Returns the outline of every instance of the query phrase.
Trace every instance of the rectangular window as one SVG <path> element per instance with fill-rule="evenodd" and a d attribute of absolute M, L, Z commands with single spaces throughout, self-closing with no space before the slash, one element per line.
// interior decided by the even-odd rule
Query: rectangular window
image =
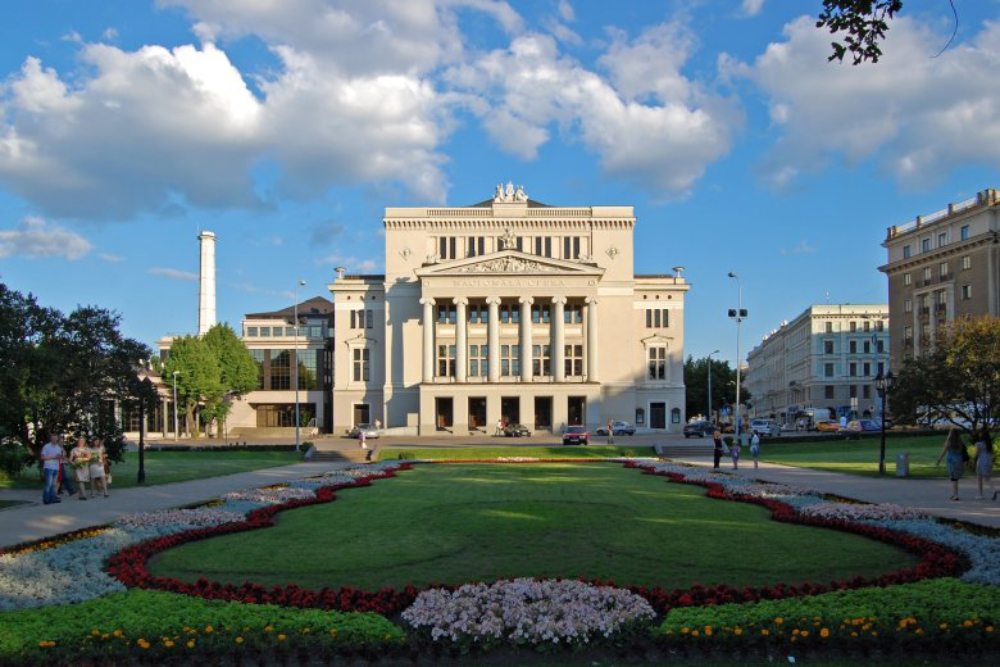
<path fill-rule="evenodd" d="M 858 385 L 849 385 L 849 397 L 852 398 L 856 398 L 858 397 L 857 386 Z"/>
<path fill-rule="evenodd" d="M 263 337 L 270 337 L 271 335 L 271 328 L 269 327 L 260 327 L 260 336 Z"/>
<path fill-rule="evenodd" d="M 258 335 L 258 327 L 247 327 L 247 337 L 257 337 Z"/>
<path fill-rule="evenodd" d="M 866 384 L 867 385 L 863 385 L 862 392 L 862 399 L 871 399 L 871 386 Z"/>
<path fill-rule="evenodd" d="M 551 369 L 551 350 L 550 345 L 533 345 L 532 350 L 532 370 L 533 376 L 538 377 L 549 376 L 552 374 Z"/>
<path fill-rule="evenodd" d="M 580 259 L 581 240 L 580 237 L 563 237 L 563 259 Z"/>
<path fill-rule="evenodd" d="M 947 302 L 947 293 L 944 289 L 937 292 L 937 303 L 941 306 L 945 306 Z"/>
<path fill-rule="evenodd" d="M 971 269 L 971 256 L 964 256 L 962 259 L 962 269 L 967 270 Z"/>
<path fill-rule="evenodd" d="M 853 377 L 857 376 L 857 364 L 852 362 L 853 363 L 849 363 L 849 376 Z"/>
<path fill-rule="evenodd" d="M 370 380 L 370 350 L 366 348 L 355 348 L 353 351 L 353 380 L 356 382 L 366 382 Z"/>
<path fill-rule="evenodd" d="M 468 237 L 467 240 L 466 257 L 472 257 L 479 256 L 485 254 L 485 237 L 479 236 L 481 237 Z"/>
<path fill-rule="evenodd" d="M 909 287 L 912 283 L 912 275 L 908 273 L 904 275 L 904 285 Z"/>
<path fill-rule="evenodd" d="M 907 299 L 905 300 L 904 301 L 904 313 L 908 313 L 912 312 L 912 301 L 911 299 Z"/>
<path fill-rule="evenodd" d="M 520 345 L 501 345 L 501 375 L 504 377 L 516 377 L 520 375 Z"/>
<path fill-rule="evenodd" d="M 871 375 L 871 365 L 868 361 L 863 364 L 863 376 L 866 377 L 870 377 Z"/>
<path fill-rule="evenodd" d="M 264 381 L 265 350 L 258 349 L 250 350 L 250 351 L 257 367 L 258 375 L 257 390 L 265 390 Z"/>
<path fill-rule="evenodd" d="M 541 256 L 548 257 L 552 257 L 552 237 L 535 237 L 535 254 Z"/>
<path fill-rule="evenodd" d="M 270 390 L 286 390 L 291 389 L 291 375 L 290 350 L 270 350 Z"/>
<path fill-rule="evenodd" d="M 469 368 L 468 373 L 470 377 L 488 377 L 488 346 L 484 344 L 472 344 L 469 348 Z"/>
<path fill-rule="evenodd" d="M 960 237 L 962 241 L 968 240 L 970 236 L 970 227 L 967 225 L 960 227 Z"/>
<path fill-rule="evenodd" d="M 454 377 L 455 373 L 455 363 L 456 345 L 437 345 L 438 353 L 437 357 L 438 365 L 438 377 Z"/>
<path fill-rule="evenodd" d="M 863 323 L 863 331 L 866 332 L 870 332 L 871 328 L 871 322 L 867 320 L 866 319 Z"/>
<path fill-rule="evenodd" d="M 884 321 L 880 320 L 876 322 L 876 331 L 881 332 L 884 330 Z"/>
<path fill-rule="evenodd" d="M 457 324 L 457 310 L 455 305 L 441 305 L 436 307 L 437 309 L 437 320 L 438 324 Z"/>
<path fill-rule="evenodd" d="M 947 245 L 947 233 L 938 233 L 938 242 L 937 244 L 939 248 Z"/>
<path fill-rule="evenodd" d="M 564 372 L 567 377 L 582 377 L 583 373 L 583 348 L 582 344 L 568 344 L 564 346 Z"/>
<path fill-rule="evenodd" d="M 366 320 L 366 329 L 372 329 L 374 323 L 373 310 L 365 310 Z"/>
<path fill-rule="evenodd" d="M 652 380 L 666 380 L 666 347 L 650 347 L 648 351 L 648 378 Z"/>
<path fill-rule="evenodd" d="M 871 352 L 871 341 L 867 340 L 863 342 L 863 353 L 866 354 L 870 354 Z"/>
<path fill-rule="evenodd" d="M 903 258 L 906 259 L 911 257 L 911 245 L 907 245 L 903 247 Z"/>
<path fill-rule="evenodd" d="M 564 322 L 567 324 L 578 324 L 582 323 L 582 306 L 578 304 L 570 304 L 565 306 L 564 315 Z"/>
<path fill-rule="evenodd" d="M 531 306 L 532 320 L 533 323 L 550 323 L 551 319 L 551 306 L 548 304 L 537 304 Z"/>
<path fill-rule="evenodd" d="M 904 341 L 913 341 L 913 326 L 904 326 Z"/>
<path fill-rule="evenodd" d="M 929 252 L 931 248 L 931 238 L 926 238 L 921 240 L 921 252 L 924 253 Z"/>
<path fill-rule="evenodd" d="M 878 375 L 884 375 L 884 363 L 880 361 L 877 365 L 877 371 Z"/>
<path fill-rule="evenodd" d="M 652 310 L 647 308 L 646 313 L 646 328 L 652 328 L 653 325 L 652 320 Z"/>
<path fill-rule="evenodd" d="M 314 390 L 319 388 L 318 367 L 318 350 L 314 349 L 304 349 L 296 351 L 297 361 L 297 366 L 298 388 L 301 390 Z"/>
<path fill-rule="evenodd" d="M 824 366 L 824 377 L 834 377 L 834 363 L 825 363 Z"/>
<path fill-rule="evenodd" d="M 857 330 L 857 322 L 853 321 L 852 320 L 849 324 L 849 328 L 850 332 L 856 332 Z"/>
<path fill-rule="evenodd" d="M 932 277 L 932 271 L 930 267 L 923 268 L 923 279 L 925 283 L 931 281 Z"/>
<path fill-rule="evenodd" d="M 970 300 L 972 297 L 972 285 L 963 285 L 961 289 L 961 295 L 963 300 Z"/>
<path fill-rule="evenodd" d="M 884 342 L 882 339 L 878 339 L 876 347 L 877 353 L 881 354 L 884 353 Z"/>
<path fill-rule="evenodd" d="M 826 322 L 825 325 L 825 332 L 828 333 L 833 333 L 833 323 L 831 322 Z"/>
<path fill-rule="evenodd" d="M 947 262 L 942 262 L 939 266 L 939 274 L 942 279 L 946 278 L 949 272 L 949 266 Z"/>
<path fill-rule="evenodd" d="M 857 352 L 857 342 L 856 340 L 852 340 L 850 341 L 849 342 L 849 353 L 854 354 L 858 353 Z"/>
<path fill-rule="evenodd" d="M 830 340 L 824 340 L 824 354 L 834 354 L 834 341 Z"/>
<path fill-rule="evenodd" d="M 824 399 L 835 399 L 835 387 L 832 385 L 824 385 Z"/>

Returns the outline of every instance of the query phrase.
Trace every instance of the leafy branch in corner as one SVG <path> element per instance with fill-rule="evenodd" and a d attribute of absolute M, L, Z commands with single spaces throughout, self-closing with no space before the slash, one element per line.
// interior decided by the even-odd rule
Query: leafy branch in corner
<path fill-rule="evenodd" d="M 854 66 L 869 60 L 875 64 L 883 54 L 880 46 L 889 28 L 888 22 L 902 9 L 903 0 L 823 0 L 823 9 L 818 18 L 816 28 L 826 27 L 833 34 L 846 33 L 843 42 L 835 41 L 831 43 L 833 51 L 828 60 L 842 62 L 848 51 L 852 56 Z"/>

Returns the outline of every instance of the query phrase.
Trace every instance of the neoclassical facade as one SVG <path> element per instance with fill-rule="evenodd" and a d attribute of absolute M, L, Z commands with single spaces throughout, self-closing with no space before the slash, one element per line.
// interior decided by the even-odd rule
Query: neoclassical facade
<path fill-rule="evenodd" d="M 536 432 L 560 432 L 566 425 L 583 424 L 594 428 L 610 419 L 634 422 L 639 430 L 679 430 L 684 422 L 683 346 L 684 298 L 689 286 L 679 274 L 635 275 L 633 271 L 633 231 L 636 220 L 631 206 L 552 207 L 528 199 L 522 188 L 498 187 L 493 199 L 468 207 L 386 208 L 385 215 L 385 275 L 339 275 L 329 287 L 334 301 L 336 335 L 333 398 L 334 432 L 342 432 L 357 423 L 378 421 L 390 434 L 493 433 L 497 420 L 524 424 Z"/>

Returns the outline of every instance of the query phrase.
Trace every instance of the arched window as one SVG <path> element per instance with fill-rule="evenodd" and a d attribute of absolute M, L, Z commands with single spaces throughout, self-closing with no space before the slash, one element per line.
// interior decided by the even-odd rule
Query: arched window
<path fill-rule="evenodd" d="M 679 424 L 681 420 L 681 411 L 677 408 L 673 408 L 671 412 L 671 423 L 675 424 Z"/>

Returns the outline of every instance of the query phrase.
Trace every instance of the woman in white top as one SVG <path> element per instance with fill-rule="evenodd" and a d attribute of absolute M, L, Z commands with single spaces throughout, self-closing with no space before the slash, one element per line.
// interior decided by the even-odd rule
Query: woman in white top
<path fill-rule="evenodd" d="M 988 485 L 992 490 L 991 500 L 997 500 L 998 493 L 995 485 L 992 479 L 992 474 L 994 459 L 993 444 L 988 432 L 985 428 L 976 440 L 975 447 L 975 462 L 978 481 L 979 499 L 985 499 L 984 492 L 984 485 Z"/>
<path fill-rule="evenodd" d="M 89 451 L 91 457 L 89 467 L 89 474 L 92 484 L 91 495 L 99 486 L 105 498 L 109 497 L 105 470 L 106 454 L 101 438 L 94 438 Z"/>
<path fill-rule="evenodd" d="M 81 437 L 77 439 L 75 447 L 71 450 L 69 459 L 74 468 L 76 477 L 79 487 L 79 500 L 88 500 L 84 493 L 86 485 L 90 480 L 89 469 L 89 463 L 91 459 L 90 450 L 87 448 L 85 439 Z M 93 488 L 90 488 L 90 495 L 93 496 Z"/>

